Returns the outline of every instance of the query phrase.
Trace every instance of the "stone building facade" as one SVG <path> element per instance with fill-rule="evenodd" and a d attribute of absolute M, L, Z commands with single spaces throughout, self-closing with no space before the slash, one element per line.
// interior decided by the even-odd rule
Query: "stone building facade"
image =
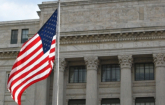
<path fill-rule="evenodd" d="M 61 3 L 61 26 L 60 49 L 60 92 L 59 105 L 165 105 L 165 26 L 165 0 L 66 0 Z M 38 5 L 41 10 L 37 12 L 40 18 L 33 20 L 10 21 L 4 22 L 0 22 L 0 99 L 0 105 L 17 105 L 11 98 L 9 93 L 6 89 L 6 82 L 11 68 L 23 42 L 34 35 L 50 16 L 57 7 L 57 2 L 44 2 Z M 52 101 L 56 98 L 52 96 L 53 88 L 54 73 L 53 71 L 49 78 L 43 81 L 37 83 L 29 87 L 22 96 L 22 105 L 52 105 Z"/>

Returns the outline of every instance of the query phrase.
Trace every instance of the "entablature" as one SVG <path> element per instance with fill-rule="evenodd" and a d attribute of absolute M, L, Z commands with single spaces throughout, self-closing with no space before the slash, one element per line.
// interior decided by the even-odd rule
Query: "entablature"
<path fill-rule="evenodd" d="M 5 52 L 0 52 L 0 60 L 5 59 L 15 59 L 17 56 L 19 52 L 20 51 L 3 51 Z"/>
<path fill-rule="evenodd" d="M 60 44 L 64 45 L 67 44 L 83 44 L 87 43 L 110 42 L 127 41 L 134 41 L 145 40 L 149 40 L 164 39 L 165 37 L 165 31 L 162 27 L 160 28 L 153 27 L 151 28 L 143 28 L 129 29 L 125 29 L 103 30 L 94 30 L 90 31 L 76 32 L 61 33 Z"/>

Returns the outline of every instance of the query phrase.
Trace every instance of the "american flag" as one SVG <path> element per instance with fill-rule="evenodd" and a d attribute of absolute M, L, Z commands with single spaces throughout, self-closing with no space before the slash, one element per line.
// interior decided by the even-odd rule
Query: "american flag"
<path fill-rule="evenodd" d="M 14 101 L 19 105 L 21 105 L 21 96 L 26 89 L 31 85 L 48 77 L 52 70 L 55 57 L 55 53 L 56 37 L 56 33 L 57 13 L 57 9 L 43 26 L 33 37 L 23 44 L 23 45 L 11 70 L 7 85 L 8 90 L 9 90 Z"/>

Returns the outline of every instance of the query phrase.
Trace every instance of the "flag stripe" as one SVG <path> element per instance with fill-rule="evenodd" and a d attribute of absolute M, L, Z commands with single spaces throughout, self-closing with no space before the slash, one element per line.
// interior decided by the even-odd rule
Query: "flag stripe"
<path fill-rule="evenodd" d="M 33 75 L 35 73 L 45 67 L 48 66 L 49 63 L 44 61 L 45 59 L 33 68 L 32 69 L 24 73 L 24 74 L 22 74 L 24 77 L 22 78 L 22 76 L 20 76 L 12 82 L 14 84 L 12 85 L 11 89 L 13 92 L 14 88 L 18 85 L 19 85 L 21 81 L 21 82 L 30 76 Z M 39 68 L 36 67 L 40 66 Z M 41 65 L 41 66 L 40 65 Z M 36 68 L 37 68 L 37 69 Z"/>
<path fill-rule="evenodd" d="M 41 67 L 30 74 L 25 77 L 26 78 L 20 78 L 22 79 L 18 82 L 21 82 L 17 84 L 15 88 L 13 88 L 13 91 L 12 89 L 14 95 L 15 93 L 22 85 L 26 83 L 26 81 L 30 80 L 30 79 L 39 74 L 43 72 L 48 69 L 49 69 L 49 64 L 47 61 L 44 65 L 44 67 L 43 65 L 41 69 Z M 15 99 L 15 96 L 12 97 Z"/>
<path fill-rule="evenodd" d="M 51 71 L 50 69 L 49 73 L 44 75 L 45 76 L 41 75 L 40 77 L 38 76 L 37 75 L 34 79 L 33 77 L 33 81 L 32 79 L 30 83 L 29 81 L 29 84 L 24 87 L 20 92 L 18 95 L 18 104 L 21 105 L 21 96 L 22 94 L 26 89 L 27 88 L 31 85 L 44 79 L 45 79 L 50 75 Z M 44 73 L 43 72 L 43 74 L 44 74 Z M 43 77 L 42 78 L 42 76 L 43 76 Z"/>
<path fill-rule="evenodd" d="M 23 85 L 16 91 L 15 96 L 16 97 L 17 97 L 21 90 L 27 85 L 31 82 L 38 78 L 41 78 L 46 75 L 49 74 L 50 70 L 51 72 L 50 67 L 49 69 L 36 76 L 31 79 L 27 81 L 25 81 L 27 82 Z M 15 102 L 18 102 L 18 98 L 14 99 L 17 101 Z"/>
<path fill-rule="evenodd" d="M 10 85 L 11 81 L 12 81 L 20 75 L 22 75 L 20 74 L 26 72 L 26 70 L 25 72 L 26 68 L 29 68 L 30 69 L 38 63 L 34 61 L 37 60 L 35 59 L 31 57 L 31 58 L 26 61 L 26 62 L 19 66 L 15 68 L 15 69 L 11 71 L 11 73 L 9 79 L 9 84 L 7 85 Z M 33 55 L 35 58 L 39 58 L 42 59 L 44 58 L 40 58 L 42 54 L 42 50 L 41 48 L 38 52 Z M 26 64 L 29 63 L 29 65 Z M 16 71 L 14 72 L 12 72 L 12 71 Z M 23 70 L 24 68 L 25 70 Z"/>

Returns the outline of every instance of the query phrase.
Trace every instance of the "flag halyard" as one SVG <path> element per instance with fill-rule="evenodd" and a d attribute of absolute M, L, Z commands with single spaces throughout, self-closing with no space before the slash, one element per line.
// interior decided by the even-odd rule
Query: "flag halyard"
<path fill-rule="evenodd" d="M 21 105 L 21 97 L 24 91 L 31 85 L 37 82 L 47 78 L 50 74 L 52 70 L 55 57 L 55 50 L 56 38 L 56 34 L 57 14 L 57 9 L 48 20 L 42 27 L 33 37 L 23 44 L 22 48 L 21 49 L 13 66 L 8 79 L 7 87 L 11 94 L 14 101 L 20 105 Z"/>

